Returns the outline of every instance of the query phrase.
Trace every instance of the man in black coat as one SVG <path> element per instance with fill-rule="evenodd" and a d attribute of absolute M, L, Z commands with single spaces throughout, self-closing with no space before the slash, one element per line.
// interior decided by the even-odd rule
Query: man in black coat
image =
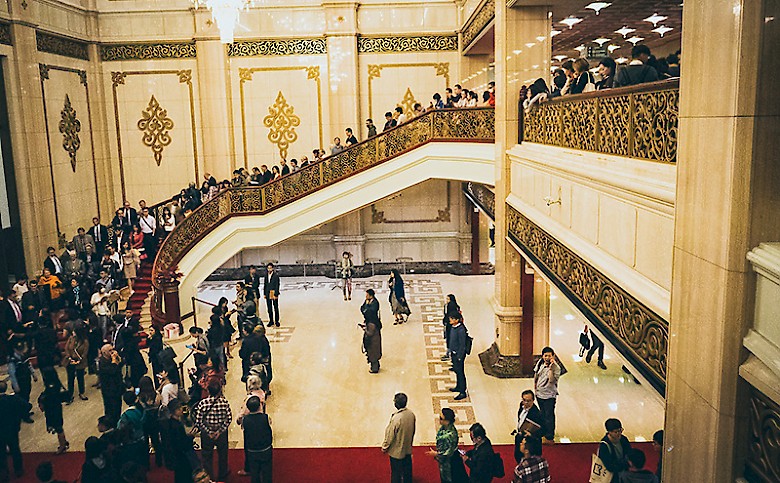
<path fill-rule="evenodd" d="M 47 247 L 47 257 L 43 263 L 43 268 L 48 268 L 51 274 L 60 277 L 63 273 L 63 263 L 61 259 L 56 255 L 56 251 L 54 247 Z"/>
<path fill-rule="evenodd" d="M 490 483 L 493 479 L 496 462 L 496 457 L 489 439 L 483 426 L 479 423 L 475 423 L 469 428 L 471 440 L 474 444 L 474 448 L 465 452 L 466 459 L 465 463 L 469 470 L 469 483 Z"/>
<path fill-rule="evenodd" d="M 613 474 L 612 483 L 618 483 L 620 480 L 620 473 L 628 469 L 628 455 L 631 449 L 630 443 L 623 433 L 622 423 L 617 418 L 608 418 L 605 423 L 606 433 L 599 444 L 598 455 L 607 470 Z"/>
<path fill-rule="evenodd" d="M 253 265 L 249 267 L 249 272 L 244 279 L 245 284 L 247 289 L 247 294 L 251 295 L 256 301 L 259 300 L 259 296 L 260 278 L 255 266 Z"/>
<path fill-rule="evenodd" d="M 7 457 L 10 453 L 13 463 L 15 476 L 18 478 L 23 475 L 23 462 L 22 455 L 19 444 L 19 434 L 22 420 L 28 417 L 32 405 L 15 395 L 6 395 L 7 383 L 4 381 L 0 381 L 0 413 L 3 415 L 0 419 L 0 481 L 10 481 L 7 462 Z"/>
<path fill-rule="evenodd" d="M 239 352 L 239 356 L 242 362 L 242 382 L 245 382 L 248 376 L 251 366 L 251 355 L 256 352 L 262 353 L 263 349 L 262 337 L 260 336 L 259 332 L 252 330 L 245 335 Z"/>
<path fill-rule="evenodd" d="M 532 437 L 537 439 L 541 442 L 541 436 L 545 434 L 543 426 L 544 422 L 541 412 L 535 403 L 535 396 L 532 390 L 524 390 L 521 395 L 521 401 L 517 417 L 517 427 L 512 433 L 515 437 L 514 456 L 517 463 L 519 463 L 523 456 L 520 450 L 520 444 L 525 437 Z"/>
<path fill-rule="evenodd" d="M 263 288 L 266 301 L 267 309 L 269 316 L 268 326 L 280 327 L 278 299 L 280 286 L 280 279 L 278 274 L 275 270 L 274 263 L 268 263 L 266 273 L 264 277 L 264 284 Z"/>
<path fill-rule="evenodd" d="M 99 218 L 93 216 L 92 222 L 93 226 L 89 228 L 88 233 L 94 241 L 94 245 L 95 253 L 99 259 L 102 258 L 105 248 L 108 243 L 108 231 L 106 226 L 100 224 Z"/>

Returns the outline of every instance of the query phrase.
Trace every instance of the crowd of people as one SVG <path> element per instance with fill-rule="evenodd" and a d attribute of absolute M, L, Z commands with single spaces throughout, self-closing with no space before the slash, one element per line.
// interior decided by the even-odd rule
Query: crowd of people
<path fill-rule="evenodd" d="M 563 62 L 561 68 L 554 70 L 551 87 L 544 79 L 539 78 L 529 86 L 522 86 L 520 96 L 525 110 L 529 110 L 540 103 L 556 97 L 635 85 L 678 77 L 680 72 L 680 51 L 663 59 L 657 59 L 645 44 L 633 46 L 631 53 L 631 58 L 626 65 L 619 68 L 615 60 L 610 57 L 600 59 L 598 65 L 598 80 L 591 70 L 591 65 L 588 60 L 582 57 L 574 60 L 570 59 Z"/>

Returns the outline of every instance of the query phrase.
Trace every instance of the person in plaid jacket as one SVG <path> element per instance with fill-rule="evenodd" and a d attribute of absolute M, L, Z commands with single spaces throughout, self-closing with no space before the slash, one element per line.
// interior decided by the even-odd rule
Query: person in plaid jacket
<path fill-rule="evenodd" d="M 211 380 L 208 386 L 209 397 L 200 401 L 195 408 L 195 426 L 201 435 L 202 457 L 204 468 L 214 481 L 224 481 L 229 472 L 228 465 L 228 428 L 232 420 L 232 415 L 229 403 L 222 393 L 222 384 L 216 380 Z M 213 454 L 215 445 L 218 453 L 218 473 L 213 472 Z"/>
<path fill-rule="evenodd" d="M 531 437 L 525 437 L 521 443 L 520 450 L 524 455 L 520 462 L 515 468 L 512 483 L 549 483 L 551 480 L 547 461 L 541 456 L 542 452 L 542 445 L 539 439 Z"/>

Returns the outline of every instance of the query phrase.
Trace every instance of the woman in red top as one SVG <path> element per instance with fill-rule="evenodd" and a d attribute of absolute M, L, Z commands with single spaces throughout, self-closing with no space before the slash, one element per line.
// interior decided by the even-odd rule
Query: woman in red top
<path fill-rule="evenodd" d="M 130 237 L 130 241 L 131 247 L 137 250 L 140 254 L 140 260 L 146 260 L 147 256 L 145 252 L 144 245 L 144 235 L 141 230 L 139 225 L 134 225 Z"/>

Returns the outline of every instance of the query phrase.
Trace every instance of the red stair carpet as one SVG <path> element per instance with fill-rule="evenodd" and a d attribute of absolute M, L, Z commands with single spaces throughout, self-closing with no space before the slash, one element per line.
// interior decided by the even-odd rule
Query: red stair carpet
<path fill-rule="evenodd" d="M 141 309 L 151 289 L 151 274 L 153 262 L 154 261 L 146 259 L 142 264 L 134 282 L 134 292 L 128 301 L 126 307 L 133 310 L 135 316 L 140 316 Z"/>
<path fill-rule="evenodd" d="M 386 483 L 391 479 L 388 458 L 377 448 L 364 448 L 286 448 L 274 450 L 274 482 L 281 483 Z M 570 443 L 544 447 L 544 456 L 549 462 L 552 479 L 554 483 L 587 483 L 591 462 L 591 455 L 597 450 L 597 443 Z M 38 462 L 46 460 L 52 461 L 55 471 L 55 478 L 70 483 L 77 480 L 85 453 L 72 451 L 59 456 L 45 453 L 28 453 L 24 455 L 26 475 L 12 482 L 36 483 L 34 472 Z M 429 447 L 415 447 L 413 457 L 414 483 L 436 483 L 440 481 L 437 465 L 431 456 L 425 455 Z M 514 467 L 513 450 L 511 444 L 493 447 L 501 454 L 505 464 L 507 476 L 493 481 L 497 483 L 511 482 Z M 249 482 L 249 478 L 240 477 L 235 474 L 243 465 L 243 450 L 230 450 L 229 460 L 231 474 L 226 481 L 234 483 Z M 648 457 L 646 468 L 655 471 L 658 455 L 653 451 L 651 443 L 634 443 L 633 446 L 641 448 Z M 167 483 L 173 481 L 172 472 L 156 468 L 149 473 L 149 483 Z"/>

